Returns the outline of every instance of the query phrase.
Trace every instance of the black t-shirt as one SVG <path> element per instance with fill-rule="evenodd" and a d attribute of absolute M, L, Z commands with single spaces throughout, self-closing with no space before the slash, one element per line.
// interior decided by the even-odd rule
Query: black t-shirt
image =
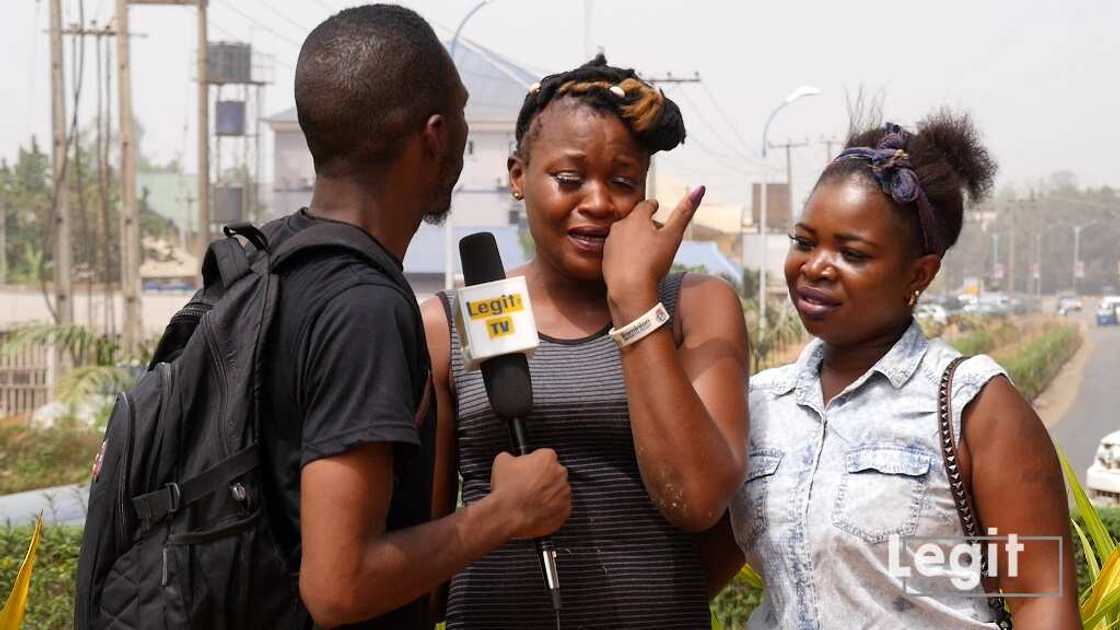
<path fill-rule="evenodd" d="M 410 527 L 429 521 L 434 454 L 435 407 L 430 390 L 430 364 L 422 324 L 411 289 L 351 251 L 340 249 L 310 251 L 288 262 L 280 271 L 278 304 L 266 344 L 261 439 L 271 520 L 279 543 L 297 567 L 300 544 L 299 492 L 301 466 L 364 444 L 385 442 L 394 444 L 394 488 L 387 520 L 388 531 Z M 365 629 L 430 627 L 426 599 L 420 599 L 387 615 L 353 627 Z M 265 226 L 272 247 L 319 220 L 301 211 Z M 400 263 L 385 250 L 387 260 Z"/>

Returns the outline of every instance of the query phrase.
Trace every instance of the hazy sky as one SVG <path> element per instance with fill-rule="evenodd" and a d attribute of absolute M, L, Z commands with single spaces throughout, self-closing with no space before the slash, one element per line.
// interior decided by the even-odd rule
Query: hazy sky
<path fill-rule="evenodd" d="M 579 1 L 495 0 L 473 16 L 463 35 L 537 71 L 554 71 L 582 63 L 588 51 L 603 46 L 612 64 L 632 66 L 648 76 L 701 74 L 705 83 L 666 89 L 685 111 L 688 144 L 660 161 L 663 172 L 687 183 L 708 185 L 713 199 L 733 203 L 747 200 L 749 180 L 757 177 L 762 128 L 768 114 L 794 87 L 810 83 L 825 93 L 785 108 L 770 129 L 770 141 L 810 141 L 810 146 L 794 151 L 794 180 L 802 191 L 825 164 L 824 138 L 841 137 L 847 127 L 846 92 L 882 93 L 888 119 L 908 125 L 942 104 L 971 111 L 1002 168 L 999 182 L 1025 186 L 1057 170 L 1072 170 L 1085 185 L 1120 184 L 1120 1 L 1094 0 L 1033 2 L 1029 0 L 910 2 L 780 2 L 620 0 Z M 163 161 L 178 156 L 194 168 L 194 8 L 135 5 L 130 12 L 133 31 L 147 36 L 133 41 L 134 108 L 146 131 L 142 151 Z M 33 133 L 49 148 L 48 0 L 5 0 L 0 35 L 7 51 L 0 73 L 0 156 L 11 158 Z M 276 112 L 292 106 L 292 75 L 299 46 L 307 32 L 333 11 L 354 3 L 338 0 L 211 0 L 211 39 L 242 39 L 275 56 L 275 84 L 268 89 L 266 111 Z M 444 39 L 477 0 L 423 0 L 405 3 L 427 17 Z M 95 98 L 92 43 L 87 53 L 82 121 L 91 119 Z M 114 0 L 84 0 L 87 19 L 108 20 Z M 77 20 L 79 0 L 62 0 L 67 23 Z M 784 170 L 784 153 L 770 153 L 769 167 Z"/>

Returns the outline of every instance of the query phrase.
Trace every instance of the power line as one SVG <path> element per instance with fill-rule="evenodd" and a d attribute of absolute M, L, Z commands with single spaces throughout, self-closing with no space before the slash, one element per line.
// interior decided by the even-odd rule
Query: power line
<path fill-rule="evenodd" d="M 729 158 L 725 155 L 725 159 L 735 159 L 752 164 L 758 164 L 737 147 L 730 143 L 724 138 L 725 134 L 721 133 L 721 129 L 712 123 L 704 114 L 702 109 L 692 98 L 687 91 L 683 89 L 671 91 L 674 96 L 680 96 L 685 102 L 689 104 L 691 110 L 696 116 L 713 134 L 726 148 L 731 150 L 735 154 L 735 158 Z"/>
<path fill-rule="evenodd" d="M 306 25 L 302 25 L 293 20 L 276 9 L 269 0 L 260 0 L 260 2 L 267 10 L 292 26 L 301 34 L 307 34 L 310 30 Z"/>
<path fill-rule="evenodd" d="M 739 131 L 730 117 L 719 103 L 719 102 L 710 88 L 706 83 L 701 83 L 701 86 L 717 111 L 734 134 L 737 139 L 743 144 L 743 148 L 746 150 L 747 154 L 751 153 L 749 149 L 750 144 L 746 142 L 743 136 Z"/>
<path fill-rule="evenodd" d="M 243 11 L 227 0 L 223 2 L 223 6 L 241 17 L 247 21 L 257 26 L 277 39 L 289 44 L 298 50 L 302 47 L 302 43 L 298 42 L 274 29 L 267 25 L 262 23 Z"/>
<path fill-rule="evenodd" d="M 732 156 L 714 149 L 710 146 L 701 141 L 697 136 L 691 135 L 685 141 L 685 147 L 695 147 L 697 150 L 711 158 L 720 166 L 726 169 L 731 170 L 742 175 L 749 175 L 753 172 L 745 168 L 734 166 L 739 160 L 737 156 Z"/>
<path fill-rule="evenodd" d="M 262 47 L 253 43 L 254 49 L 268 56 L 271 62 L 282 66 L 294 72 L 294 66 L 286 62 L 279 60 L 280 56 L 273 51 Z M 244 37 L 233 32 L 232 30 L 225 28 L 211 18 L 209 23 L 213 28 L 221 33 L 226 37 L 235 40 L 242 40 Z"/>

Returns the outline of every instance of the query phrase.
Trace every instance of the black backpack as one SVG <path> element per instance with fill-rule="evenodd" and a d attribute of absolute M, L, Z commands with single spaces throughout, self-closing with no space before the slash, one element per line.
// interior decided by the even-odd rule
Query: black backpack
<path fill-rule="evenodd" d="M 351 250 L 405 287 L 403 275 L 367 234 L 352 225 L 320 221 L 285 240 L 271 253 L 266 235 L 248 223 L 224 227 L 226 238 L 211 243 L 203 262 L 203 287 L 169 322 L 147 370 L 131 390 L 118 395 L 95 466 L 77 574 L 76 629 L 195 628 L 301 628 L 310 622 L 298 592 L 298 568 L 275 541 L 264 504 L 258 442 L 262 385 L 262 350 L 276 306 L 279 287 L 277 269 L 297 254 L 324 247 Z"/>

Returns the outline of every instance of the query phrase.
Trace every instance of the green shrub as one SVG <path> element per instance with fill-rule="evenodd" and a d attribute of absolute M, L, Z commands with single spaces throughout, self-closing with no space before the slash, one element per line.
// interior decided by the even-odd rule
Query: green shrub
<path fill-rule="evenodd" d="M 950 342 L 958 351 L 967 356 L 990 353 L 996 345 L 994 336 L 988 330 L 978 329 L 967 333 L 950 341 Z"/>
<path fill-rule="evenodd" d="M 1080 346 L 1082 340 L 1079 328 L 1074 325 L 1063 325 L 1049 328 L 1023 347 L 1010 358 L 1003 361 L 1003 366 L 1024 397 L 1030 400 L 1035 399 L 1056 375 L 1062 366 L 1070 359 Z"/>
<path fill-rule="evenodd" d="M 947 341 L 964 355 L 987 354 L 998 348 L 1014 342 L 1021 336 L 1022 331 L 1011 319 L 1004 317 L 984 317 L 964 315 L 951 317 L 950 324 L 958 331 L 957 335 Z M 927 331 L 927 336 L 938 336 L 930 333 L 937 327 L 922 328 Z"/>
<path fill-rule="evenodd" d="M 718 624 L 724 628 L 744 628 L 751 612 L 761 603 L 762 591 L 750 583 L 744 572 L 740 572 L 732 581 L 710 604 L 714 627 Z"/>
<path fill-rule="evenodd" d="M 100 447 L 101 435 L 95 430 L 76 423 L 63 422 L 51 428 L 38 430 L 21 425 L 0 425 L 0 495 L 85 481 L 89 479 L 91 465 Z"/>
<path fill-rule="evenodd" d="M 1074 554 L 1077 572 L 1078 593 L 1084 592 L 1092 582 L 1089 575 L 1082 546 L 1077 544 L 1075 535 Z M 1097 512 L 1108 531 L 1114 539 L 1120 540 L 1120 508 L 1098 508 Z M 1075 516 L 1074 519 L 1080 527 L 1085 528 L 1084 520 L 1079 516 Z"/>
<path fill-rule="evenodd" d="M 40 630 L 58 630 L 73 628 L 73 608 L 75 592 L 75 577 L 82 532 L 81 528 L 72 526 L 45 525 L 31 579 L 28 605 L 22 627 Z M 25 554 L 34 529 L 32 525 L 14 527 L 0 524 L 0 597 L 6 597 Z"/>

